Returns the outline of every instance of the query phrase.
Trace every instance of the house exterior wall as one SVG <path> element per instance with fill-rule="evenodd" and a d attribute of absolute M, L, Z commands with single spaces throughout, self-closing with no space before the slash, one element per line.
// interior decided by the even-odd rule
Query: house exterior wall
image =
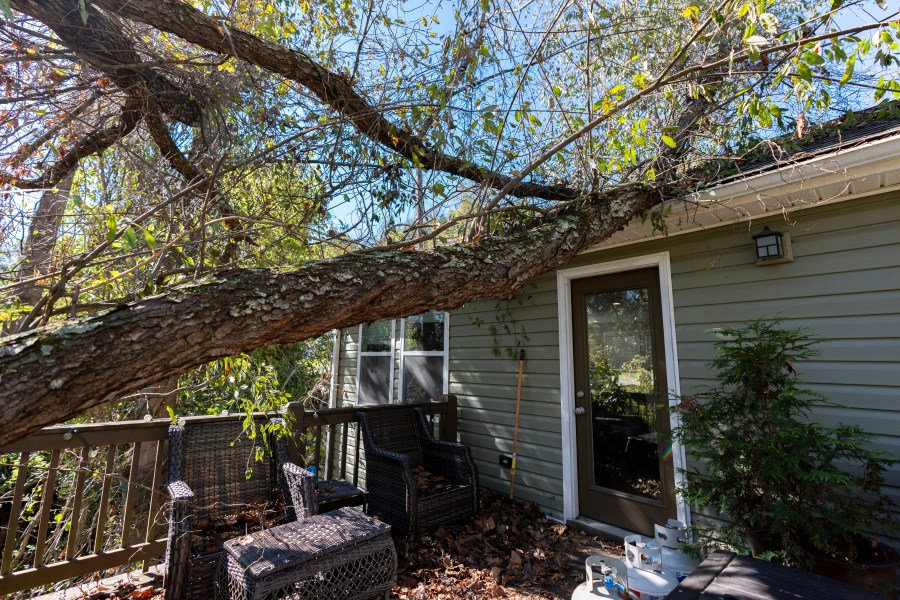
<path fill-rule="evenodd" d="M 791 213 L 788 223 L 781 215 L 732 225 L 584 254 L 566 268 L 668 251 L 670 255 L 681 390 L 685 395 L 698 386 L 714 383 L 708 366 L 716 339 L 708 330 L 761 317 L 782 317 L 788 327 L 804 326 L 817 336 L 832 340 L 821 345 L 821 355 L 801 365 L 798 371 L 809 387 L 839 406 L 817 406 L 814 418 L 824 424 L 855 423 L 878 436 L 877 446 L 900 455 L 900 195 L 893 193 Z M 557 298 L 555 274 L 542 276 L 509 303 L 490 301 L 474 302 L 451 314 L 450 391 L 459 397 L 460 440 L 472 446 L 484 487 L 507 491 L 509 471 L 498 466 L 498 454 L 511 452 L 518 362 L 507 357 L 503 349 L 521 344 L 527 355 L 523 386 L 516 482 L 516 495 L 538 503 L 549 515 L 562 519 L 562 465 Z M 751 235 L 764 225 L 792 234 L 794 262 L 756 267 Z M 900 471 L 888 474 L 889 493 L 900 501 Z M 518 337 L 503 331 L 503 324 L 518 330 Z M 502 356 L 495 356 L 491 347 L 497 343 Z M 493 323 L 499 330 L 495 337 L 489 328 Z"/>
<path fill-rule="evenodd" d="M 857 424 L 878 437 L 876 446 L 900 456 L 900 193 L 892 192 L 771 217 L 586 253 L 565 267 L 571 268 L 668 251 L 671 265 L 679 375 L 682 393 L 714 382 L 708 366 L 716 339 L 708 330 L 717 327 L 736 325 L 758 317 L 782 317 L 787 327 L 803 326 L 819 337 L 831 339 L 821 345 L 821 354 L 797 369 L 807 386 L 835 404 L 816 408 L 815 419 L 825 424 Z M 509 470 L 499 465 L 499 455 L 512 452 L 519 347 L 527 351 L 522 390 L 515 496 L 536 503 L 551 517 L 563 519 L 563 494 L 559 330 L 555 272 L 534 279 L 513 299 L 474 302 L 450 313 L 449 392 L 458 396 L 460 441 L 469 444 L 478 466 L 482 486 L 504 492 L 509 490 Z M 751 236 L 765 225 L 791 234 L 794 262 L 756 267 Z M 356 350 L 358 327 L 342 331 L 338 374 L 338 405 L 355 404 Z M 900 469 L 888 474 L 888 492 L 900 503 Z"/>
<path fill-rule="evenodd" d="M 338 364 L 336 369 L 337 381 L 335 407 L 349 406 L 356 404 L 356 384 L 359 341 L 359 327 L 344 329 L 340 331 L 340 343 L 338 355 Z"/>

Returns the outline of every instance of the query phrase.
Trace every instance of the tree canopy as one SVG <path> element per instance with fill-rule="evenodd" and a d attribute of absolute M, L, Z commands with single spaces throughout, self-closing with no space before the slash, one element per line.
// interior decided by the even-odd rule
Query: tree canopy
<path fill-rule="evenodd" d="M 0 383 L 0 444 L 214 359 L 273 344 L 299 341 L 354 323 L 455 307 L 478 298 L 510 295 L 533 276 L 557 267 L 640 216 L 658 221 L 669 202 L 773 151 L 773 141 L 788 147 L 816 134 L 815 124 L 839 127 L 847 111 L 878 103 L 885 114 L 895 112 L 900 23 L 885 2 L 726 0 L 677 4 L 647 0 L 609 2 L 473 0 L 416 4 L 386 0 L 301 1 L 269 0 L 0 0 L 0 131 Z"/>

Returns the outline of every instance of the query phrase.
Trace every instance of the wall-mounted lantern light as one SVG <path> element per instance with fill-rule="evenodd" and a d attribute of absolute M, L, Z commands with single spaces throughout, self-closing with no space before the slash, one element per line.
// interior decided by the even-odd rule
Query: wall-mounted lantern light
<path fill-rule="evenodd" d="M 780 232 L 771 230 L 768 226 L 764 226 L 762 231 L 752 236 L 754 241 L 757 260 L 757 265 L 788 262 L 793 260 L 789 236 Z"/>

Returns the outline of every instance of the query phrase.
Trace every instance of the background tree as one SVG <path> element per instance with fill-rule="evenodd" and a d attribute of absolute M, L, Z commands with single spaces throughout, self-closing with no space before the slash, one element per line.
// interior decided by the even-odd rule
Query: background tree
<path fill-rule="evenodd" d="M 173 0 L 0 0 L 0 78 L 5 90 L 0 117 L 0 182 L 7 197 L 24 194 L 26 215 L 2 215 L 4 332 L 0 361 L 5 400 L 0 416 L 0 443 L 211 361 L 275 343 L 292 343 L 362 321 L 455 307 L 476 298 L 509 295 L 532 276 L 553 268 L 643 214 L 659 222 L 669 200 L 825 130 L 805 127 L 897 95 L 898 22 L 883 2 L 699 1 L 677 7 L 665 2 L 535 2 L 519 8 L 503 0 L 464 0 L 413 9 L 387 0 L 328 2 Z"/>

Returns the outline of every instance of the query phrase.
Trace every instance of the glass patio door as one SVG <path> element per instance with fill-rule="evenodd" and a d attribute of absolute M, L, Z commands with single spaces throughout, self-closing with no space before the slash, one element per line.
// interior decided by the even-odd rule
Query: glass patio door
<path fill-rule="evenodd" d="M 580 513 L 584 516 L 644 534 L 653 534 L 653 523 L 662 523 L 676 515 L 665 359 L 658 269 L 651 268 L 572 281 L 573 353 L 579 496 Z"/>

